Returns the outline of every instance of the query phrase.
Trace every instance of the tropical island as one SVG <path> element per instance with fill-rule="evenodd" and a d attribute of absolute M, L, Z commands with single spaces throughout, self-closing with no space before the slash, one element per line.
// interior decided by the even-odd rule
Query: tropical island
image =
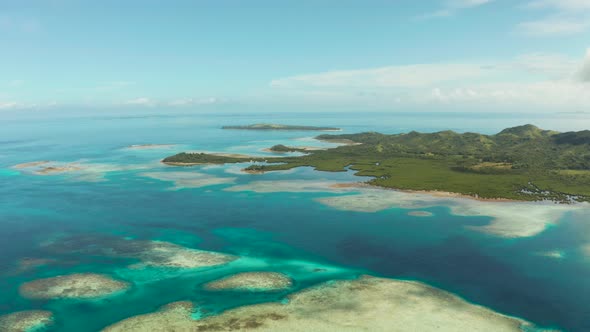
<path fill-rule="evenodd" d="M 297 125 L 270 124 L 254 124 L 250 125 L 243 125 L 223 126 L 222 129 L 227 129 L 250 130 L 281 130 L 304 131 L 340 131 L 340 128 L 328 127 L 305 126 Z"/>
<path fill-rule="evenodd" d="M 347 141 L 356 143 L 325 150 L 308 151 L 302 156 L 253 157 L 230 157 L 201 153 L 181 153 L 165 158 L 162 162 L 174 165 L 241 163 L 251 163 L 244 171 L 256 173 L 285 170 L 303 166 L 309 166 L 321 171 L 341 172 L 349 169 L 356 171 L 355 175 L 373 177 L 367 184 L 382 187 L 404 190 L 450 192 L 485 199 L 505 199 L 527 201 L 549 200 L 562 203 L 590 201 L 590 130 L 564 133 L 540 129 L 532 124 L 505 129 L 493 135 L 447 131 L 432 133 L 420 133 L 413 131 L 409 133 L 387 135 L 374 132 L 337 135 L 319 135 L 317 139 L 335 142 Z M 270 149 L 278 152 L 297 151 L 284 146 L 276 146 Z"/>

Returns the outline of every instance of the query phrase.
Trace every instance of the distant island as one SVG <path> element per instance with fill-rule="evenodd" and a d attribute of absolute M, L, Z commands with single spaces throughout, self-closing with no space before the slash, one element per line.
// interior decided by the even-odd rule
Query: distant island
<path fill-rule="evenodd" d="M 225 157 L 209 154 L 182 153 L 163 159 L 164 163 L 184 165 L 210 163 L 219 164 L 253 162 L 244 170 L 254 173 L 291 169 L 302 166 L 311 166 L 318 170 L 337 172 L 351 169 L 357 171 L 355 175 L 374 177 L 367 184 L 403 190 L 449 192 L 485 199 L 505 199 L 531 201 L 548 200 L 565 203 L 590 201 L 590 130 L 564 133 L 540 129 L 532 125 L 526 125 L 506 129 L 495 135 L 446 131 L 434 133 L 422 133 L 414 132 L 389 135 L 372 132 L 338 135 L 319 135 L 318 139 L 337 142 L 345 141 L 358 143 L 325 150 L 307 151 L 303 156 L 251 157 Z M 272 151 L 281 152 L 299 151 L 295 148 L 278 145 L 271 148 Z"/>
<path fill-rule="evenodd" d="M 223 126 L 222 129 L 227 129 L 250 130 L 282 130 L 305 131 L 337 131 L 341 130 L 340 128 L 328 127 L 305 126 L 295 125 L 271 124 L 254 124 L 250 125 L 243 125 L 227 126 Z"/>

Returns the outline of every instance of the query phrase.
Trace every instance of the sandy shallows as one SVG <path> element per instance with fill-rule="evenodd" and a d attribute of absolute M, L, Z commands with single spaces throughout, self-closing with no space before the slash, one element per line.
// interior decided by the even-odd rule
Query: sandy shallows
<path fill-rule="evenodd" d="M 522 326 L 533 327 L 529 322 L 502 315 L 487 308 L 469 303 L 462 299 L 449 293 L 421 283 L 369 277 L 363 277 L 357 280 L 331 282 L 294 294 L 286 304 L 270 303 L 242 307 L 199 320 L 190 319 L 191 309 L 185 301 L 165 306 L 160 312 L 132 317 L 108 327 L 105 331 L 111 332 L 124 331 L 285 331 L 392 331 L 493 331 L 497 332 L 520 331 Z"/>
<path fill-rule="evenodd" d="M 72 181 L 93 182 L 102 181 L 106 180 L 105 175 L 110 172 L 145 169 L 149 168 L 154 165 L 149 164 L 127 165 L 122 165 L 102 163 L 92 163 L 85 161 L 68 162 L 56 161 L 34 161 L 15 165 L 11 168 L 16 169 L 25 174 L 45 176 L 67 175 Z"/>
<path fill-rule="evenodd" d="M 74 252 L 82 254 L 101 256 L 134 258 L 140 262 L 131 266 L 134 268 L 139 268 L 149 266 L 179 268 L 196 268 L 212 266 L 228 263 L 237 259 L 235 256 L 214 252 L 189 248 L 163 241 L 139 240 L 127 239 L 111 236 L 104 236 L 92 234 L 88 235 L 73 236 L 56 240 L 45 245 L 44 248 L 51 252 L 63 253 Z"/>
<path fill-rule="evenodd" d="M 451 210 L 452 214 L 460 216 L 487 216 L 493 218 L 488 225 L 472 227 L 470 229 L 503 237 L 525 237 L 537 235 L 543 231 L 550 225 L 555 224 L 567 213 L 589 208 L 587 204 L 566 205 L 543 202 L 500 202 L 480 201 L 471 199 L 450 197 L 442 197 L 419 193 L 409 193 L 391 190 L 371 189 L 363 189 L 359 194 L 343 196 L 328 197 L 317 199 L 321 203 L 337 209 L 361 212 L 376 212 L 396 207 L 408 209 L 417 209 L 438 206 L 448 206 Z"/>
<path fill-rule="evenodd" d="M 140 176 L 168 182 L 174 183 L 174 189 L 191 188 L 197 188 L 222 184 L 230 184 L 235 182 L 236 178 L 234 177 L 219 177 L 203 173 L 192 171 L 186 171 L 180 172 L 149 172 L 141 173 Z"/>
<path fill-rule="evenodd" d="M 237 274 L 218 280 L 207 283 L 204 287 L 209 290 L 222 290 L 245 291 L 275 291 L 287 289 L 292 286 L 292 280 L 287 276 L 281 273 L 273 272 L 246 272 Z"/>
<path fill-rule="evenodd" d="M 337 192 L 342 193 L 351 191 L 357 189 L 356 184 L 344 185 L 340 182 L 324 180 L 279 180 L 277 181 L 254 181 L 241 185 L 237 185 L 226 188 L 223 190 L 234 192 L 249 191 L 259 193 L 293 192 L 300 192 L 304 193 L 311 192 L 327 192 L 325 193 Z"/>
<path fill-rule="evenodd" d="M 482 226 L 474 226 L 469 229 L 503 237 L 527 237 L 536 235 L 542 232 L 549 226 L 557 223 L 566 214 L 571 213 L 588 215 L 590 210 L 590 204 L 586 203 L 574 204 L 557 204 L 550 202 L 485 201 L 461 197 L 453 194 L 442 194 L 438 192 L 408 192 L 372 187 L 356 183 L 340 183 L 322 180 L 285 180 L 283 181 L 257 181 L 225 188 L 226 191 L 250 191 L 260 193 L 289 192 L 326 192 L 344 194 L 344 195 L 326 197 L 315 199 L 320 203 L 339 210 L 372 213 L 392 208 L 413 209 L 424 209 L 439 206 L 446 206 L 450 208 L 452 214 L 460 216 L 482 216 L 491 218 L 490 223 Z"/>
<path fill-rule="evenodd" d="M 113 279 L 105 275 L 89 273 L 76 274 L 66 275 L 36 280 L 22 284 L 19 290 L 20 294 L 24 297 L 32 299 L 76 298 L 92 298 L 106 296 L 129 288 L 130 284 L 126 282 Z"/>
<path fill-rule="evenodd" d="M 136 150 L 157 149 L 170 149 L 176 147 L 176 144 L 137 144 L 135 145 L 130 145 L 126 147 L 125 148 L 125 149 L 132 150 Z"/>
<path fill-rule="evenodd" d="M 20 332 L 31 331 L 49 325 L 53 322 L 53 317 L 52 312 L 40 310 L 31 310 L 29 311 L 24 311 L 16 312 L 0 316 L 0 331 L 7 332 Z"/>

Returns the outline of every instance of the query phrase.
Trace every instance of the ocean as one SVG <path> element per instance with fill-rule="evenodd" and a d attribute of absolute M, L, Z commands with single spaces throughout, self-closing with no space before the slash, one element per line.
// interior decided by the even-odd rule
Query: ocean
<path fill-rule="evenodd" d="M 288 294 L 331 280 L 352 279 L 365 274 L 389 278 L 421 281 L 507 315 L 523 318 L 543 327 L 577 331 L 590 331 L 590 258 L 580 248 L 590 243 L 590 221 L 587 213 L 563 213 L 558 222 L 531 236 L 508 237 L 474 230 L 492 222 L 492 216 L 459 215 L 444 203 L 418 209 L 434 214 L 427 218 L 407 214 L 417 209 L 393 207 L 373 212 L 354 211 L 323 204 L 320 199 L 352 194 L 313 187 L 315 183 L 363 181 L 351 171 L 332 173 L 300 168 L 292 171 L 250 175 L 239 171 L 241 165 L 173 167 L 159 163 L 162 158 L 183 151 L 198 151 L 269 155 L 264 149 L 276 144 L 324 147 L 333 145 L 314 140 L 315 132 L 222 130 L 220 126 L 259 123 L 273 123 L 341 127 L 346 134 L 367 131 L 387 133 L 448 130 L 495 133 L 507 127 L 531 123 L 545 129 L 564 131 L 590 129 L 590 119 L 582 114 L 518 115 L 443 113 L 238 113 L 120 114 L 92 114 L 81 115 L 1 115 L 0 142 L 0 315 L 22 310 L 41 309 L 53 311 L 56 322 L 45 331 L 96 331 L 129 317 L 155 311 L 161 306 L 176 301 L 191 300 L 200 308 L 194 317 L 214 315 L 228 309 L 261 302 L 283 301 Z M 180 269 L 154 266 L 131 268 L 137 258 L 101 254 L 87 246 L 106 247 L 125 241 L 166 241 L 180 246 L 238 256 L 238 260 L 219 266 L 196 269 Z M 18 294 L 21 284 L 37 279 L 82 272 L 102 273 L 128 282 L 133 286 L 122 294 L 90 300 L 73 299 L 31 300 Z M 295 281 L 289 290 L 261 293 L 209 292 L 201 285 L 231 274 L 250 271 L 273 271 L 285 273 Z M 37 161 L 51 161 L 76 170 L 48 175 L 34 174 L 34 167 L 17 168 L 13 166 Z M 25 258 L 43 259 L 45 263 L 32 266 L 18 265 Z M 254 186 L 267 180 L 277 184 L 271 191 Z M 129 146 L 144 144 L 166 144 L 143 148 Z"/>

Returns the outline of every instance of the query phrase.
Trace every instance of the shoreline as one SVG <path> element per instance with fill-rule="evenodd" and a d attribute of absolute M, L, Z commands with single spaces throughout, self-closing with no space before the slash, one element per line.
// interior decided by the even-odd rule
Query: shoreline
<path fill-rule="evenodd" d="M 207 165 L 215 165 L 211 163 L 192 163 L 174 162 L 165 162 L 164 160 L 160 160 L 161 163 L 166 165 L 173 166 L 184 166 L 188 167 L 188 166 Z"/>
<path fill-rule="evenodd" d="M 356 142 L 352 140 L 348 139 L 329 139 L 319 138 L 315 137 L 316 140 L 328 143 L 339 144 L 349 146 L 362 145 L 363 143 Z"/>
<path fill-rule="evenodd" d="M 355 182 L 353 183 L 344 183 L 332 185 L 331 188 L 362 188 L 375 189 L 388 190 L 411 194 L 422 194 L 440 198 L 444 198 L 465 199 L 482 202 L 503 202 L 510 203 L 508 202 L 531 203 L 550 202 L 554 204 L 566 204 L 555 201 L 540 201 L 518 200 L 506 198 L 489 198 L 477 197 L 465 194 L 445 191 L 431 190 L 422 190 L 402 189 L 391 187 L 384 187 L 370 184 L 363 182 Z M 571 205 L 570 203 L 565 205 Z"/>
<path fill-rule="evenodd" d="M 330 149 L 331 148 L 325 147 L 304 146 L 286 146 L 291 149 L 302 150 L 306 152 L 317 151 L 322 151 Z M 283 154 L 291 152 L 292 151 L 275 151 L 270 148 L 265 148 L 260 151 L 267 152 L 277 154 Z"/>

